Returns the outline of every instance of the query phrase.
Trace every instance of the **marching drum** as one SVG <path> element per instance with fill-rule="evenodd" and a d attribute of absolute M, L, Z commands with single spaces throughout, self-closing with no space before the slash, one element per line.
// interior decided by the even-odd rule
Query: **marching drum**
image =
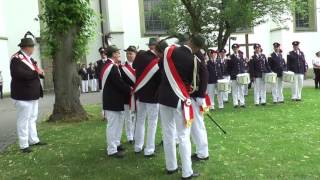
<path fill-rule="evenodd" d="M 284 82 L 293 83 L 294 81 L 294 72 L 290 71 L 285 71 L 287 72 L 283 72 L 283 80 Z"/>
<path fill-rule="evenodd" d="M 250 77 L 248 73 L 241 73 L 243 74 L 238 74 L 237 77 L 237 82 L 240 84 L 244 85 L 248 85 L 250 82 Z"/>
<path fill-rule="evenodd" d="M 230 85 L 230 81 L 226 79 L 220 79 L 222 80 L 218 80 L 218 92 L 229 92 L 231 89 Z"/>
<path fill-rule="evenodd" d="M 277 74 L 275 73 L 266 73 L 265 76 L 265 82 L 268 83 L 272 84 L 276 83 L 277 79 Z"/>

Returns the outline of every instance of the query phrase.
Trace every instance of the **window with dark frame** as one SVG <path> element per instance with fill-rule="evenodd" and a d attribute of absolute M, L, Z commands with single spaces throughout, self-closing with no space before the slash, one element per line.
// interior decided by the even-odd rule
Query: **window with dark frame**
<path fill-rule="evenodd" d="M 313 0 L 308 0 L 304 2 L 303 6 L 302 6 L 298 8 L 302 8 L 301 11 L 297 12 L 294 13 L 294 20 L 295 30 L 298 31 L 314 31 L 316 28 L 316 19 L 315 1 Z"/>
<path fill-rule="evenodd" d="M 144 0 L 144 12 L 145 30 L 145 34 L 156 35 L 166 34 L 167 33 L 167 29 L 165 24 L 160 18 L 153 10 L 153 8 L 162 0 Z"/>

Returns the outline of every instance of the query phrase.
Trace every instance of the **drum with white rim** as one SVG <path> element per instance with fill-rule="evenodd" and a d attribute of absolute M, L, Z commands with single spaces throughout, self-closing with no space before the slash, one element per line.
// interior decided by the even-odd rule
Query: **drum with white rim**
<path fill-rule="evenodd" d="M 237 77 L 237 82 L 240 84 L 244 85 L 248 85 L 250 82 L 250 75 L 247 73 L 241 73 L 243 74 L 238 74 Z"/>
<path fill-rule="evenodd" d="M 219 92 L 229 92 L 231 89 L 230 85 L 230 81 L 226 79 L 220 79 L 222 80 L 218 80 L 218 89 L 217 87 L 218 91 Z"/>
<path fill-rule="evenodd" d="M 283 72 L 283 80 L 284 82 L 293 83 L 294 81 L 294 72 L 290 71 L 287 71 Z"/>
<path fill-rule="evenodd" d="M 275 84 L 277 81 L 277 74 L 272 72 L 273 73 L 266 73 L 265 76 L 265 82 L 271 84 Z"/>

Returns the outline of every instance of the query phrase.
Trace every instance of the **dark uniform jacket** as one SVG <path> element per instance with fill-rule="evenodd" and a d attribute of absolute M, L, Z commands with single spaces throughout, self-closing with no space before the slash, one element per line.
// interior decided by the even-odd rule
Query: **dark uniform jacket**
<path fill-rule="evenodd" d="M 233 53 L 230 57 L 230 60 L 227 61 L 227 71 L 231 78 L 231 80 L 236 80 L 238 74 L 244 73 L 246 72 L 245 67 L 245 63 L 242 55 L 238 55 L 238 57 L 234 54 Z"/>
<path fill-rule="evenodd" d="M 95 69 L 94 67 L 90 68 L 90 66 L 87 70 L 88 76 L 89 74 L 89 79 L 92 80 L 90 79 L 95 79 L 96 78 L 96 74 Z"/>
<path fill-rule="evenodd" d="M 262 74 L 271 72 L 271 70 L 266 57 L 264 54 L 259 54 L 261 55 L 253 55 L 248 66 L 249 66 L 249 72 L 251 77 L 254 78 L 262 78 Z"/>
<path fill-rule="evenodd" d="M 304 55 L 304 53 L 300 51 L 299 56 L 295 51 L 291 51 L 287 56 L 287 66 L 288 70 L 293 72 L 297 74 L 305 74 L 306 70 L 307 70 L 306 65 L 306 61 Z"/>
<path fill-rule="evenodd" d="M 81 68 L 78 72 L 78 73 L 81 77 L 82 80 L 88 80 L 88 76 L 89 76 L 87 69 L 85 69 Z"/>
<path fill-rule="evenodd" d="M 221 71 L 223 76 L 229 76 L 227 69 L 227 66 L 229 59 L 225 58 L 223 60 L 220 58 L 218 58 L 217 61 L 219 63 L 222 65 Z"/>
<path fill-rule="evenodd" d="M 125 98 L 130 94 L 131 90 L 130 86 L 126 83 L 124 81 L 121 77 L 121 75 L 117 65 L 113 65 L 113 66 L 109 74 L 103 87 L 103 108 L 104 110 L 115 111 L 123 111 L 126 100 Z"/>
<path fill-rule="evenodd" d="M 12 79 L 11 82 L 11 98 L 17 100 L 27 101 L 32 100 L 37 100 L 41 97 L 43 97 L 43 90 L 40 82 L 40 78 L 45 78 L 42 76 L 40 77 L 37 71 L 33 70 L 28 66 L 24 63 L 22 61 L 19 57 L 19 55 L 23 55 L 21 51 L 17 52 L 17 56 L 13 56 L 10 63 L 10 70 Z M 32 64 L 36 64 L 36 60 L 35 62 L 31 57 Z"/>
<path fill-rule="evenodd" d="M 144 87 L 143 87 L 135 94 L 137 99 L 141 102 L 148 103 L 158 103 L 157 92 L 161 79 L 161 75 L 160 70 L 153 75 L 153 76 L 145 85 Z M 140 51 L 137 55 L 133 63 L 133 68 L 135 69 L 136 73 L 136 79 L 137 81 L 142 74 L 145 69 L 151 62 L 153 60 L 158 57 L 155 54 L 149 50 L 147 51 Z"/>
<path fill-rule="evenodd" d="M 277 77 L 282 77 L 283 75 L 283 71 L 286 71 L 286 63 L 281 53 L 277 55 L 274 51 L 271 55 L 272 56 L 268 58 L 268 62 L 272 71 L 277 74 Z"/>
<path fill-rule="evenodd" d="M 102 88 L 102 83 L 100 78 L 101 72 L 103 68 L 106 64 L 108 61 L 108 60 L 105 61 L 101 59 L 95 62 L 97 63 L 96 72 L 97 75 L 99 86 L 100 91 Z"/>
<path fill-rule="evenodd" d="M 189 96 L 197 98 L 195 97 L 205 98 L 209 77 L 209 75 L 208 70 L 206 65 L 204 56 L 202 55 L 200 51 L 198 51 L 195 55 L 198 57 L 197 62 L 197 85 L 198 89 Z"/>
<path fill-rule="evenodd" d="M 127 75 L 123 70 L 121 65 L 120 70 L 121 76 L 125 83 L 131 87 L 133 88 L 134 87 L 134 83 Z M 130 100 L 130 94 L 127 94 L 127 96 L 123 98 L 125 98 L 125 104 L 129 104 Z M 128 62 L 125 62 L 125 64 L 128 64 Z"/>
<path fill-rule="evenodd" d="M 184 46 L 180 46 L 182 47 L 178 47 L 173 51 L 172 55 L 172 59 L 177 71 L 185 85 L 186 86 L 190 86 L 192 82 L 194 64 L 193 66 L 194 56 L 191 51 L 191 50 Z M 174 108 L 178 108 L 177 107 L 179 100 L 179 99 L 176 95 L 172 89 L 170 84 L 164 72 L 163 74 L 162 81 L 161 81 L 159 89 L 159 102 L 160 104 Z"/>
<path fill-rule="evenodd" d="M 216 84 L 219 79 L 223 79 L 223 66 L 221 62 L 209 60 L 207 63 L 207 67 L 209 74 L 209 79 L 208 83 L 211 84 Z"/>

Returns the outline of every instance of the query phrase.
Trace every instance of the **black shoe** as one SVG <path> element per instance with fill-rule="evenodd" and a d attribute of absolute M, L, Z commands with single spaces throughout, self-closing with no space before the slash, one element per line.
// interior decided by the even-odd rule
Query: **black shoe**
<path fill-rule="evenodd" d="M 215 110 L 214 109 L 210 109 L 210 112 L 214 112 Z"/>
<path fill-rule="evenodd" d="M 198 173 L 194 172 L 191 176 L 187 177 L 183 177 L 180 179 L 185 180 L 186 180 L 198 177 L 201 175 Z"/>
<path fill-rule="evenodd" d="M 134 144 L 134 140 L 129 140 L 128 143 L 132 145 Z"/>
<path fill-rule="evenodd" d="M 124 154 L 123 153 L 118 151 L 118 152 L 115 153 L 107 156 L 111 157 L 118 158 L 123 158 L 124 156 Z"/>
<path fill-rule="evenodd" d="M 238 105 L 235 105 L 234 108 L 238 108 Z"/>
<path fill-rule="evenodd" d="M 242 108 L 246 108 L 246 106 L 244 105 L 239 106 Z"/>
<path fill-rule="evenodd" d="M 300 99 L 296 99 L 296 101 L 303 101 Z"/>
<path fill-rule="evenodd" d="M 296 99 L 292 99 L 292 101 L 296 101 Z"/>
<path fill-rule="evenodd" d="M 20 152 L 25 153 L 31 153 L 32 151 L 33 150 L 29 147 L 25 148 L 20 150 L 22 151 Z"/>
<path fill-rule="evenodd" d="M 266 103 L 261 103 L 262 106 L 266 106 Z"/>
<path fill-rule="evenodd" d="M 148 155 L 144 155 L 145 158 L 150 158 L 155 157 L 155 153 Z"/>
<path fill-rule="evenodd" d="M 198 154 L 193 154 L 191 157 L 192 160 L 195 161 L 204 161 L 209 160 L 209 156 L 205 158 L 200 158 L 196 155 Z"/>
<path fill-rule="evenodd" d="M 166 170 L 166 172 L 169 176 L 170 175 L 177 173 L 179 170 L 179 168 L 178 168 L 174 170 Z"/>
<path fill-rule="evenodd" d="M 43 146 L 48 144 L 44 142 L 39 142 L 31 145 L 32 146 Z"/>
<path fill-rule="evenodd" d="M 255 106 L 259 106 L 261 104 L 255 104 Z"/>
<path fill-rule="evenodd" d="M 277 104 L 278 102 L 273 102 L 273 104 Z M 279 103 L 280 103 L 281 102 L 279 102 Z"/>
<path fill-rule="evenodd" d="M 119 152 L 124 151 L 125 151 L 125 148 L 121 145 L 117 147 L 117 151 L 121 151 Z"/>
<path fill-rule="evenodd" d="M 279 103 L 284 104 L 284 101 L 280 101 Z"/>
<path fill-rule="evenodd" d="M 224 103 L 229 103 L 229 101 L 224 101 Z"/>

